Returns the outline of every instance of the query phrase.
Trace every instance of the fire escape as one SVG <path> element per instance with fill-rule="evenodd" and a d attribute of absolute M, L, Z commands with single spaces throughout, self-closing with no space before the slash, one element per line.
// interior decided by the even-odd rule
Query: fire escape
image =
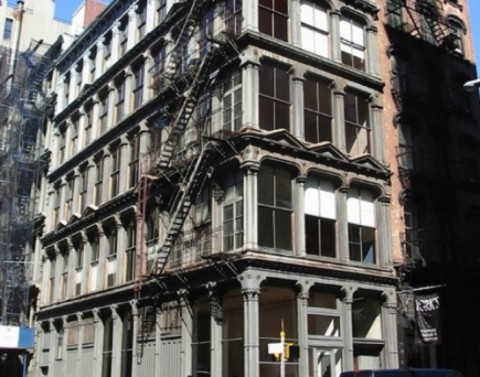
<path fill-rule="evenodd" d="M 438 0 L 387 0 L 386 14 L 389 25 L 394 28 L 410 34 L 414 38 L 423 40 L 430 43 L 448 50 L 453 48 L 454 37 L 451 33 L 446 21 L 442 13 L 442 1 Z"/>
<path fill-rule="evenodd" d="M 161 145 L 150 151 L 149 168 L 143 170 L 139 180 L 137 210 L 137 244 L 136 275 L 134 289 L 138 298 L 145 278 L 152 277 L 157 280 L 163 275 L 175 242 L 181 233 L 184 223 L 190 212 L 192 204 L 208 178 L 215 157 L 223 153 L 224 141 L 203 138 L 206 134 L 205 129 L 201 129 L 201 138 L 197 140 L 191 157 L 177 162 L 178 145 L 192 119 L 200 97 L 211 89 L 212 77 L 212 68 L 234 59 L 238 52 L 229 29 L 231 19 L 223 13 L 221 32 L 204 35 L 199 31 L 203 15 L 214 2 L 207 0 L 193 0 L 185 9 L 186 15 L 177 29 L 177 34 L 172 43 L 165 67 L 154 73 L 153 77 L 157 91 L 167 90 L 176 97 L 175 103 L 170 105 L 168 110 L 163 109 L 163 114 L 168 114 L 168 125 L 161 127 L 164 134 Z M 154 260 L 149 271 L 145 270 L 146 246 L 143 231 L 148 209 L 149 189 L 158 182 L 171 186 L 173 194 L 168 206 L 169 223 L 163 237 L 155 248 Z M 200 34 L 200 49 L 189 57 L 187 52 L 198 34 Z"/>

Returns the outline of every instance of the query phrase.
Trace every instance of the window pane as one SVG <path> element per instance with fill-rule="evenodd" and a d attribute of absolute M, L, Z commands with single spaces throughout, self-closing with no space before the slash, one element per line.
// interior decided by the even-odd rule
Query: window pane
<path fill-rule="evenodd" d="M 270 11 L 266 9 L 260 7 L 259 10 L 259 28 L 260 32 L 268 35 L 272 35 L 273 34 L 272 27 L 272 23 L 271 18 L 272 16 Z"/>
<path fill-rule="evenodd" d="M 277 68 L 276 71 L 276 96 L 277 98 L 285 101 L 288 102 L 290 101 L 289 84 L 289 75 L 287 71 L 283 69 Z"/>
<path fill-rule="evenodd" d="M 275 188 L 276 192 L 276 200 L 275 205 L 279 207 L 287 208 L 291 208 L 291 177 L 288 171 L 277 169 L 275 170 L 276 186 Z"/>
<path fill-rule="evenodd" d="M 344 99 L 345 116 L 345 120 L 351 122 L 356 123 L 357 119 L 356 106 L 356 96 L 350 93 L 346 93 Z"/>
<path fill-rule="evenodd" d="M 375 252 L 375 229 L 367 227 L 362 227 L 362 244 L 363 262 L 368 263 L 376 263 Z"/>
<path fill-rule="evenodd" d="M 318 104 L 317 87 L 317 83 L 316 81 L 311 79 L 307 79 L 304 83 L 304 107 L 313 110 L 318 110 Z"/>
<path fill-rule="evenodd" d="M 306 250 L 307 254 L 314 255 L 319 255 L 320 253 L 319 249 L 320 249 L 319 241 L 320 237 L 319 236 L 319 228 L 318 223 L 319 219 L 317 217 L 309 215 L 305 215 L 306 246 Z"/>
<path fill-rule="evenodd" d="M 259 106 L 259 113 L 260 128 L 268 131 L 274 129 L 274 116 L 273 118 L 274 113 L 273 108 L 274 110 L 274 102 L 270 99 L 264 97 L 260 97 Z"/>
<path fill-rule="evenodd" d="M 316 143 L 320 141 L 317 129 L 317 117 L 315 114 L 305 110 L 304 115 L 304 128 L 305 140 L 312 143 Z"/>
<path fill-rule="evenodd" d="M 273 169 L 268 166 L 262 166 L 258 175 L 258 199 L 259 203 L 269 205 L 273 205 L 274 194 L 273 187 Z"/>
<path fill-rule="evenodd" d="M 274 6 L 275 11 L 285 14 L 288 14 L 288 0 L 274 0 L 275 8 Z"/>
<path fill-rule="evenodd" d="M 283 128 L 284 129 L 289 130 L 289 122 L 290 114 L 289 110 L 290 108 L 289 104 L 281 103 L 277 102 L 276 104 L 275 102 L 275 129 L 279 129 Z"/>
<path fill-rule="evenodd" d="M 311 335 L 323 336 L 334 337 L 340 337 L 340 321 L 338 317 L 322 315 L 308 315 L 308 334 Z"/>
<path fill-rule="evenodd" d="M 279 15 L 275 15 L 274 20 L 275 35 L 273 36 L 284 41 L 288 41 L 288 18 Z"/>
<path fill-rule="evenodd" d="M 260 76 L 259 89 L 261 94 L 267 95 L 273 97 L 274 95 L 274 71 L 273 67 L 266 65 L 261 66 Z"/>
<path fill-rule="evenodd" d="M 288 211 L 275 210 L 275 235 L 276 235 L 275 239 L 276 243 L 275 247 L 280 249 L 291 250 L 292 246 L 291 237 L 291 213 Z"/>
<path fill-rule="evenodd" d="M 273 218 L 272 209 L 260 206 L 258 208 L 258 240 L 260 246 L 270 247 L 274 247 L 273 238 Z"/>
<path fill-rule="evenodd" d="M 327 219 L 321 219 L 321 256 L 335 258 L 336 254 L 336 240 L 335 221 Z"/>

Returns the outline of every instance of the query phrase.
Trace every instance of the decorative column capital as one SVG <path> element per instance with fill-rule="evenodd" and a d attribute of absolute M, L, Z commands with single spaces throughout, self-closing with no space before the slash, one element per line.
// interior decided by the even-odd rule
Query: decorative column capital
<path fill-rule="evenodd" d="M 353 296 L 356 290 L 357 289 L 352 286 L 343 286 L 341 289 L 341 290 L 344 294 L 344 298 L 343 296 L 342 302 L 348 304 L 352 304 L 353 302 Z"/>

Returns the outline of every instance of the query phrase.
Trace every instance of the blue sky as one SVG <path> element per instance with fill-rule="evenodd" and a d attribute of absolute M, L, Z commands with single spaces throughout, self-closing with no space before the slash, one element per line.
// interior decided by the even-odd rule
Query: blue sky
<path fill-rule="evenodd" d="M 56 0 L 56 9 L 55 14 L 56 18 L 66 21 L 70 21 L 72 13 L 75 11 L 82 2 L 82 0 Z M 108 4 L 112 2 L 114 0 L 100 0 L 104 3 Z"/>
<path fill-rule="evenodd" d="M 468 0 L 469 3 L 472 32 L 474 40 L 474 45 L 476 56 L 477 67 L 477 71 L 480 77 L 480 0 Z M 57 3 L 56 8 L 56 17 L 62 20 L 70 20 L 72 14 L 74 10 L 76 10 L 82 1 L 83 0 L 56 0 Z M 110 3 L 114 0 L 102 0 L 106 3 Z"/>

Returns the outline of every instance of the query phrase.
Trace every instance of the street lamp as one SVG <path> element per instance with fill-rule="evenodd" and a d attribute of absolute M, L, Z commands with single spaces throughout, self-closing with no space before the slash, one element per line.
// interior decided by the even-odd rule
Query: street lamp
<path fill-rule="evenodd" d="M 477 91 L 480 86 L 480 78 L 479 78 L 465 82 L 463 86 L 464 88 L 467 92 L 474 92 L 476 89 Z"/>

